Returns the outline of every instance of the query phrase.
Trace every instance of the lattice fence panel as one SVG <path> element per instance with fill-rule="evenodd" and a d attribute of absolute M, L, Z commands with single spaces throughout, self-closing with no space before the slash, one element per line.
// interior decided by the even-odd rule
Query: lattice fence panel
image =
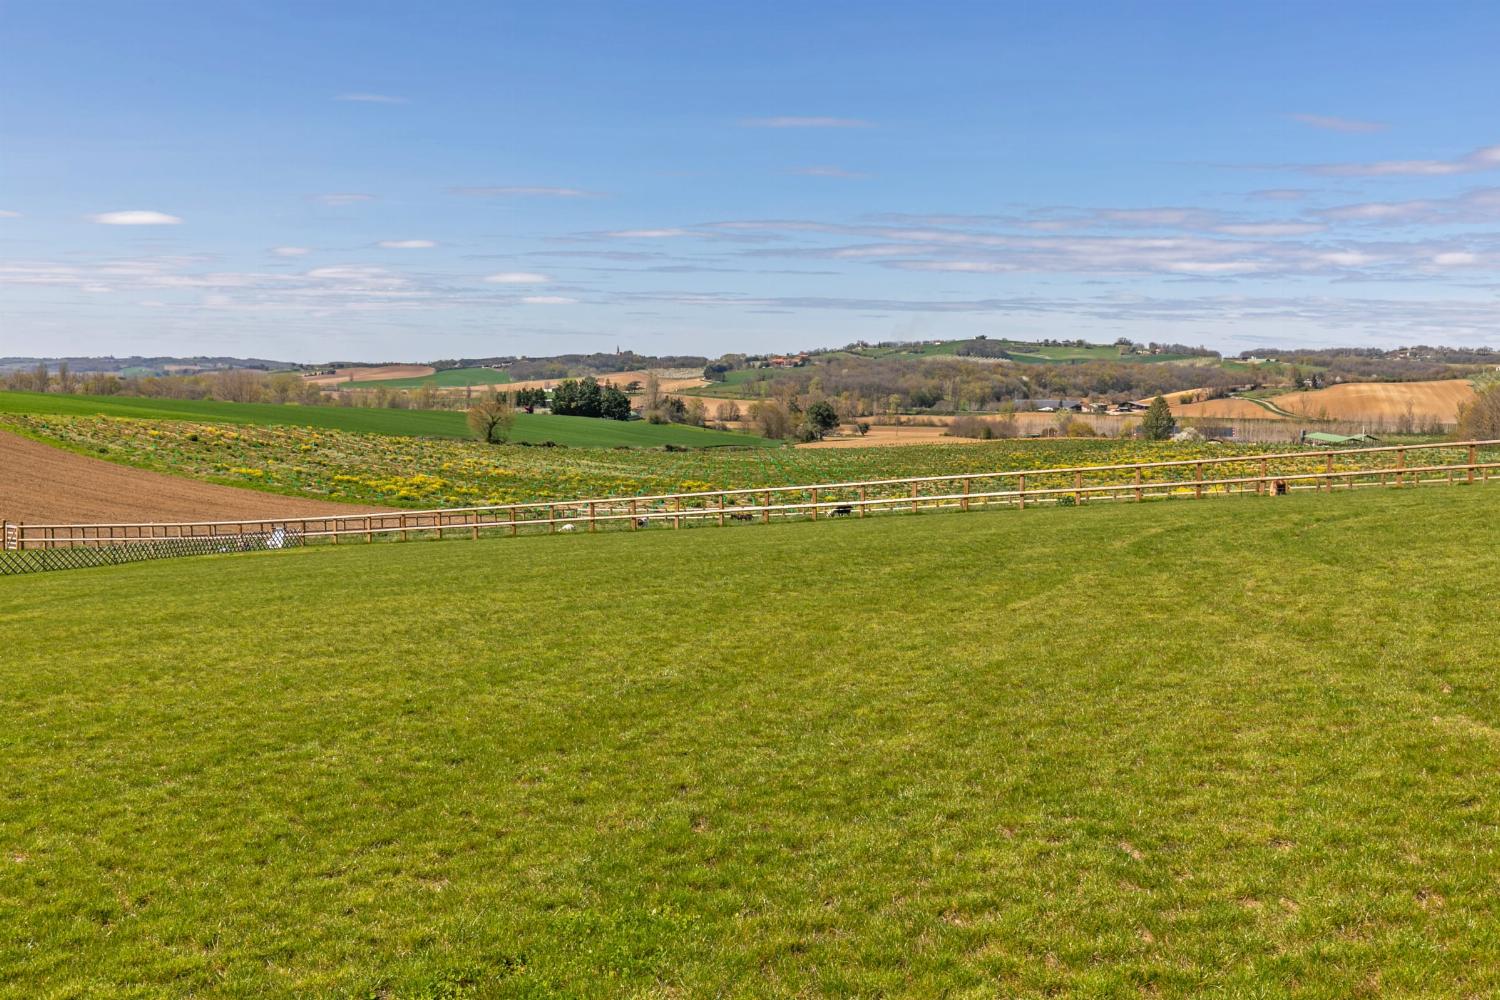
<path fill-rule="evenodd" d="M 35 550 L 0 551 L 0 576 L 69 569 L 76 569 L 141 561 L 203 555 L 277 549 L 304 544 L 300 532 L 279 529 L 271 532 L 229 535 L 168 538 L 116 544 L 64 547 Z"/>

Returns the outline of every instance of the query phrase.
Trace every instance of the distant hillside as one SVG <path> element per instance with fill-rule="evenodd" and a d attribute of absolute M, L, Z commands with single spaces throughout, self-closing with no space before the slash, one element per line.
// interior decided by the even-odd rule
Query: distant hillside
<path fill-rule="evenodd" d="M 196 356 L 192 357 L 160 356 L 132 356 L 126 357 L 105 356 L 101 357 L 0 357 L 0 371 L 32 369 L 43 363 L 54 373 L 64 363 L 74 374 L 107 373 L 134 376 L 180 374 L 231 369 L 252 369 L 268 371 L 294 369 L 300 366 L 290 362 L 253 358 Z"/>

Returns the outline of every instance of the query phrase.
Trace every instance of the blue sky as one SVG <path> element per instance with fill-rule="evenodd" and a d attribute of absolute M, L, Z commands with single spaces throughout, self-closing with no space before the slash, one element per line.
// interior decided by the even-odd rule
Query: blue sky
<path fill-rule="evenodd" d="M 1500 5 L 1489 3 L 552 3 L 0 2 L 0 18 L 0 354 L 210 354 L 302 359 L 404 360 L 605 350 L 703 354 L 974 334 L 1202 343 L 1228 352 L 1290 344 L 1500 344 Z"/>

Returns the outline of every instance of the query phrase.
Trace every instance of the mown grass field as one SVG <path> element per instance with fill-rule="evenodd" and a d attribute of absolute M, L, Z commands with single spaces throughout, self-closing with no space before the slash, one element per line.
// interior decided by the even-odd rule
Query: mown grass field
<path fill-rule="evenodd" d="M 186 560 L 0 580 L 0 760 L 0 993 L 19 996 L 765 997 L 770 996 L 1490 996 L 1500 992 L 1500 805 L 1492 791 L 1500 756 L 1495 580 L 1500 577 L 1500 488 L 1463 486 L 1284 498 L 913 517 L 748 529 L 359 546 Z"/>
<path fill-rule="evenodd" d="M 470 438 L 463 411 L 377 409 L 360 407 L 287 405 L 268 403 L 233 403 L 210 400 L 181 400 L 0 391 L 0 414 L 19 414 L 128 417 L 139 419 L 184 420 L 255 426 L 282 426 L 316 428 L 371 434 L 456 438 Z M 670 444 L 686 447 L 748 446 L 773 444 L 752 435 L 681 425 L 654 425 L 641 421 L 627 422 L 518 412 L 511 437 L 512 441 L 537 443 L 548 440 L 572 447 L 659 447 Z"/>

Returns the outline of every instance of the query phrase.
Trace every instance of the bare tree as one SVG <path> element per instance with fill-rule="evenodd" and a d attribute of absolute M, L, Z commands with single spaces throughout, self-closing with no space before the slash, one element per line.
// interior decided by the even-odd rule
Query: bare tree
<path fill-rule="evenodd" d="M 514 407 L 507 401 L 498 399 L 481 400 L 467 409 L 467 422 L 471 431 L 478 439 L 487 443 L 502 443 L 507 440 L 515 419 Z"/>
<path fill-rule="evenodd" d="M 1500 381 L 1496 381 L 1481 389 L 1475 399 L 1463 405 L 1460 410 L 1457 432 L 1460 437 L 1468 440 L 1491 439 L 1500 439 Z"/>

